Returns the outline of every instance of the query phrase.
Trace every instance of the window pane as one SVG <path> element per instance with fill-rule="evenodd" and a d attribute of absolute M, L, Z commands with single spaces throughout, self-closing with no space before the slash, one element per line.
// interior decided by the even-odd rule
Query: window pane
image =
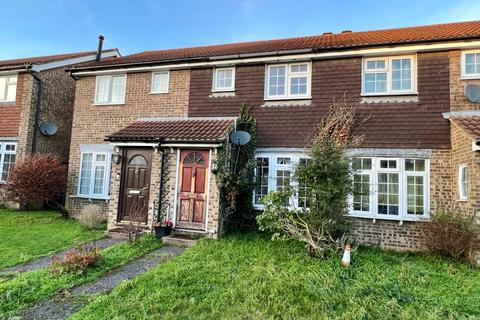
<path fill-rule="evenodd" d="M 255 204 L 260 204 L 263 197 L 268 193 L 269 163 L 269 158 L 257 158 L 256 175 L 255 174 L 256 179 L 255 196 Z"/>
<path fill-rule="evenodd" d="M 378 173 L 378 180 L 385 183 L 379 183 L 378 194 L 378 213 L 388 215 L 398 215 L 399 194 L 398 177 L 398 173 Z"/>
<path fill-rule="evenodd" d="M 122 103 L 124 102 L 125 88 L 125 76 L 114 76 L 112 79 L 112 99 L 111 103 Z"/>
<path fill-rule="evenodd" d="M 371 61 L 367 61 L 367 69 L 371 70 L 374 69 L 385 69 L 385 60 L 369 60 Z"/>
<path fill-rule="evenodd" d="M 411 58 L 405 59 L 396 59 L 392 60 L 392 90 L 397 91 L 402 91 L 411 90 Z"/>
<path fill-rule="evenodd" d="M 420 176 L 407 176 L 407 214 L 415 214 L 420 215 L 424 213 L 424 197 L 423 199 L 424 191 L 424 177 Z"/>
<path fill-rule="evenodd" d="M 285 157 L 281 157 L 277 158 L 277 164 L 282 165 L 290 165 L 291 163 L 291 158 Z"/>
<path fill-rule="evenodd" d="M 354 197 L 354 210 L 359 211 L 370 211 L 370 176 L 367 174 L 355 174 L 354 177 L 353 193 Z"/>
<path fill-rule="evenodd" d="M 303 95 L 307 94 L 307 77 L 292 77 L 294 78 L 290 78 L 290 94 L 295 95 Z"/>
<path fill-rule="evenodd" d="M 2 101 L 6 99 L 6 77 L 0 77 L 0 101 Z"/>
<path fill-rule="evenodd" d="M 155 73 L 153 77 L 152 92 L 157 92 L 164 93 L 168 92 L 169 78 L 169 77 L 168 73 Z"/>
<path fill-rule="evenodd" d="M 14 154 L 4 154 L 3 169 L 2 167 L 1 173 L 0 180 L 5 181 L 8 179 L 9 175 L 9 174 L 15 163 L 16 155 Z M 1 158 L 1 153 L 0 156 Z"/>
<path fill-rule="evenodd" d="M 280 66 L 276 67 L 270 67 L 269 82 L 269 86 L 268 90 L 269 96 L 280 96 L 285 95 L 285 78 L 286 80 L 285 73 L 285 66 Z"/>
<path fill-rule="evenodd" d="M 387 92 L 387 74 L 385 73 L 371 73 L 369 74 L 365 74 L 364 79 L 365 83 L 364 85 L 364 89 L 365 93 L 382 93 Z"/>
<path fill-rule="evenodd" d="M 101 103 L 107 103 L 109 98 L 109 85 L 110 77 L 106 76 L 108 77 L 98 77 L 97 80 L 97 85 L 96 102 Z"/>
<path fill-rule="evenodd" d="M 103 193 L 104 185 L 105 167 L 103 166 L 96 166 L 95 169 L 94 185 L 94 189 L 93 193 L 96 195 L 102 195 Z"/>
<path fill-rule="evenodd" d="M 80 187 L 79 191 L 81 195 L 86 195 L 90 194 L 90 186 L 92 171 L 92 166 L 93 154 L 91 153 L 84 153 L 82 157 L 81 165 L 80 182 Z"/>
<path fill-rule="evenodd" d="M 471 53 L 465 55 L 465 68 L 466 66 L 465 73 L 468 74 L 476 74 L 480 73 L 480 53 Z"/>

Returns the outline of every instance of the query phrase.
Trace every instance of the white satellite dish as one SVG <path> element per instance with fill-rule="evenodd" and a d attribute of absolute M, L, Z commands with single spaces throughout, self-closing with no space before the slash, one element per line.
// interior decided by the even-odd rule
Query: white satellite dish
<path fill-rule="evenodd" d="M 465 86 L 465 93 L 466 97 L 470 102 L 475 103 L 479 103 L 480 101 L 480 86 L 478 85 L 473 84 L 469 84 Z"/>
<path fill-rule="evenodd" d="M 46 122 L 41 124 L 40 128 L 39 128 L 41 133 L 46 136 L 52 136 L 56 134 L 58 130 L 58 126 L 57 125 L 53 123 Z"/>
<path fill-rule="evenodd" d="M 230 140 L 233 144 L 241 146 L 246 145 L 251 140 L 251 136 L 248 132 L 244 131 L 235 131 L 231 133 Z"/>

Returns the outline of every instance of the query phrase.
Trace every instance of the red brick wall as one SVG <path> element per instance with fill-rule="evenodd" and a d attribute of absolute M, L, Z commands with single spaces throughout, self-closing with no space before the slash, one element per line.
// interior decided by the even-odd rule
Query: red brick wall
<path fill-rule="evenodd" d="M 19 74 L 18 77 L 17 84 L 16 101 L 12 103 L 11 102 L 5 103 L 0 103 L 0 137 L 17 137 L 19 127 L 21 110 L 22 108 L 22 101 L 24 90 L 24 86 L 29 85 L 29 81 L 25 81 L 27 77 L 31 77 L 27 74 Z"/>
<path fill-rule="evenodd" d="M 191 70 L 189 116 L 235 116 L 243 102 L 254 105 L 254 114 L 258 122 L 257 142 L 259 147 L 303 147 L 319 120 L 333 102 L 344 102 L 356 105 L 360 116 L 368 121 L 364 125 L 365 147 L 406 148 L 449 148 L 450 142 L 448 121 L 442 118 L 441 113 L 449 111 L 449 56 L 448 52 L 418 54 L 418 102 L 361 104 L 361 58 L 355 58 L 314 61 L 312 71 L 312 105 L 275 107 L 264 107 L 264 89 L 265 65 L 238 66 L 236 70 L 236 89 L 234 97 L 211 97 L 212 79 L 213 70 L 209 68 Z"/>

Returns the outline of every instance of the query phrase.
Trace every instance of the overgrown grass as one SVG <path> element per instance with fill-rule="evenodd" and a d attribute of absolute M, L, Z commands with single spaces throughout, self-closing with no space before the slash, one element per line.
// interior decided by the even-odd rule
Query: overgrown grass
<path fill-rule="evenodd" d="M 91 232 L 89 232 L 77 221 L 73 219 L 62 219 L 58 212 L 43 211 L 29 212 L 24 212 L 4 209 L 0 209 L 0 270 L 10 266 L 31 261 L 39 257 L 55 253 L 63 250 L 76 244 L 91 240 Z"/>
<path fill-rule="evenodd" d="M 152 235 L 145 235 L 136 244 L 120 243 L 112 246 L 102 251 L 100 261 L 96 267 L 87 269 L 84 275 L 70 274 L 55 275 L 50 272 L 49 268 L 42 269 L 24 273 L 10 281 L 4 283 L 0 283 L 0 320 L 17 313 L 34 302 L 45 299 L 62 290 L 67 289 L 85 283 L 90 282 L 111 270 L 120 266 L 127 262 L 144 255 L 152 250 L 161 246 L 161 243 L 155 239 Z"/>
<path fill-rule="evenodd" d="M 290 243 L 273 243 L 258 235 L 235 235 L 217 241 L 207 240 L 186 251 L 182 255 L 163 264 L 134 280 L 123 283 L 108 294 L 98 297 L 71 318 L 74 319 L 206 319 L 411 319 L 480 318 L 480 271 L 465 264 L 419 254 L 406 254 L 369 249 L 360 249 L 353 254 L 353 266 L 347 269 L 340 267 L 340 257 L 332 257 L 324 261 L 308 257 L 300 246 Z"/>

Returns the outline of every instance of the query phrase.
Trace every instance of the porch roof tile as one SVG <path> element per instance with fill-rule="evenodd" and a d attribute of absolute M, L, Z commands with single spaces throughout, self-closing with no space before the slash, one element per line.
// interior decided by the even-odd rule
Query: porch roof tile
<path fill-rule="evenodd" d="M 480 116 L 469 116 L 465 117 L 458 117 L 450 118 L 450 120 L 456 124 L 468 134 L 473 138 L 476 140 L 480 140 Z"/>
<path fill-rule="evenodd" d="M 195 118 L 173 119 L 161 119 L 141 120 L 134 123 L 117 132 L 107 136 L 106 140 L 114 142 L 127 141 L 157 142 L 193 143 L 199 142 L 204 143 L 215 143 L 224 141 L 226 139 L 229 129 L 234 123 L 234 118 Z"/>

